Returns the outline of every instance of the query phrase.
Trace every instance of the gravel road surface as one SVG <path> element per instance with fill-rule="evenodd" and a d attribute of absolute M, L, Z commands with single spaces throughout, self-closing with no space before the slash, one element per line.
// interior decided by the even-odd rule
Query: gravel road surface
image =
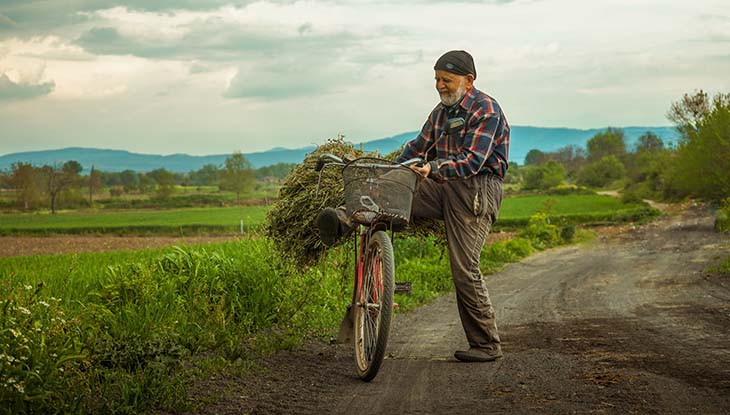
<path fill-rule="evenodd" d="M 396 316 L 387 357 L 376 380 L 364 384 L 355 376 L 350 346 L 311 342 L 300 350 L 280 353 L 261 360 L 262 369 L 241 379 L 222 378 L 202 382 L 197 393 L 202 395 L 219 394 L 218 402 L 202 408 L 199 413 L 312 414 L 442 414 L 459 413 L 526 414 L 730 414 L 730 279 L 706 271 L 730 254 L 730 237 L 713 232 L 711 212 L 701 207 L 696 207 L 620 234 L 600 238 L 586 245 L 563 247 L 542 252 L 488 277 L 488 286 L 496 308 L 505 357 L 493 363 L 463 364 L 452 358 L 454 350 L 467 347 L 452 293 L 412 313 Z"/>

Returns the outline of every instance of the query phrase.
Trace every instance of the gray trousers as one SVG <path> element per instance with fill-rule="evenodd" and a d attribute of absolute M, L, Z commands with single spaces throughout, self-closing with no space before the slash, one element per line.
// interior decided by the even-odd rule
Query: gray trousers
<path fill-rule="evenodd" d="M 412 207 L 412 216 L 443 220 L 445 224 L 452 275 L 455 287 L 459 314 L 470 347 L 500 350 L 500 342 L 494 310 L 483 277 L 479 268 L 481 250 L 485 242 L 491 226 L 497 218 L 503 195 L 502 180 L 496 176 L 484 175 L 462 180 L 455 180 L 439 183 L 429 179 L 424 180 L 420 183 L 415 195 Z"/>

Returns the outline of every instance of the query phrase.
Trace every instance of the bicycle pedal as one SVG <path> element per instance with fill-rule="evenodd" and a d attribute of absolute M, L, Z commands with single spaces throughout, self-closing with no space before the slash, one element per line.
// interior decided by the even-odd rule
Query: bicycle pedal
<path fill-rule="evenodd" d="M 394 292 L 397 294 L 411 294 L 412 292 L 412 283 L 410 282 L 396 282 Z"/>

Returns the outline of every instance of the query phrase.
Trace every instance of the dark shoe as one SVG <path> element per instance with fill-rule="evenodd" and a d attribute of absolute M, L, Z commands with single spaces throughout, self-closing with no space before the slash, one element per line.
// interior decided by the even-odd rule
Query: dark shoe
<path fill-rule="evenodd" d="M 329 247 L 334 246 L 341 235 L 340 226 L 340 221 L 337 213 L 334 208 L 327 207 L 320 212 L 316 220 L 318 227 L 321 241 L 324 245 Z"/>
<path fill-rule="evenodd" d="M 502 357 L 503 355 L 500 349 L 495 350 L 479 348 L 475 348 L 471 347 L 468 351 L 456 351 L 453 356 L 458 360 L 465 362 L 490 362 Z"/>

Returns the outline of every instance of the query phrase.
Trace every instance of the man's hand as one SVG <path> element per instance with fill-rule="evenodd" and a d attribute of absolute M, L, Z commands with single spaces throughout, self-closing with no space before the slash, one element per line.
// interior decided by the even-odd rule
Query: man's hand
<path fill-rule="evenodd" d="M 422 166 L 411 165 L 410 167 L 416 172 L 424 178 L 427 178 L 431 171 L 431 167 L 430 163 L 427 163 Z"/>

